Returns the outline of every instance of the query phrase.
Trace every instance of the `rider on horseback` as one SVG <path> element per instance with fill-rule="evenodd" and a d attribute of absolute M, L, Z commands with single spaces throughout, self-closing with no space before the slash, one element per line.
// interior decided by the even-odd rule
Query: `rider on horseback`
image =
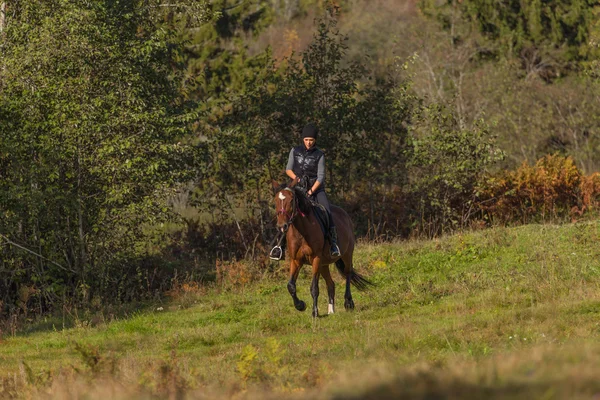
<path fill-rule="evenodd" d="M 318 129 L 314 124 L 310 123 L 303 128 L 302 134 L 303 144 L 293 148 L 290 152 L 286 169 L 286 173 L 292 180 L 297 181 L 299 185 L 303 185 L 307 195 L 326 208 L 327 212 L 331 215 L 330 205 L 325 192 L 324 179 L 325 181 L 325 166 L 324 153 L 315 146 L 318 135 Z M 340 257 L 340 250 L 337 244 L 337 232 L 332 218 L 330 218 L 330 230 L 329 234 L 331 245 L 330 253 L 332 257 Z M 275 246 L 270 253 L 270 258 L 276 260 L 281 260 L 283 257 L 283 252 L 281 246 Z"/>

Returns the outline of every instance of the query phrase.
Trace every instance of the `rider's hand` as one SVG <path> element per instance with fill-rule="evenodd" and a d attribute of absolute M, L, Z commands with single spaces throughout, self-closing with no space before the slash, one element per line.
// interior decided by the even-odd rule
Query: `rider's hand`
<path fill-rule="evenodd" d="M 307 193 L 310 197 L 311 195 L 312 197 L 313 193 L 312 189 L 309 189 Z"/>

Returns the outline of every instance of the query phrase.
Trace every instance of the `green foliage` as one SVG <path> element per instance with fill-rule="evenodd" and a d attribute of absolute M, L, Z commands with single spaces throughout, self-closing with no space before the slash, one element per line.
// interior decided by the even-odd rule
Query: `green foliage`
<path fill-rule="evenodd" d="M 204 181 L 196 197 L 198 204 L 214 209 L 215 200 L 223 215 L 230 215 L 235 205 L 241 204 L 252 210 L 261 209 L 259 218 L 265 220 L 271 206 L 269 190 L 271 179 L 280 180 L 291 147 L 300 143 L 299 132 L 308 121 L 316 122 L 320 130 L 318 146 L 325 151 L 327 166 L 326 186 L 333 197 L 343 201 L 343 194 L 352 191 L 358 183 L 370 182 L 372 197 L 377 194 L 374 187 L 389 191 L 394 184 L 404 179 L 403 169 L 406 161 L 403 152 L 407 130 L 405 124 L 418 101 L 409 91 L 407 81 L 399 75 L 381 81 L 373 82 L 369 73 L 359 62 L 347 63 L 345 58 L 347 49 L 346 37 L 337 30 L 337 10 L 329 9 L 328 13 L 318 21 L 313 41 L 299 57 L 292 57 L 276 67 L 274 60 L 267 59 L 266 74 L 222 112 L 223 116 L 212 124 L 215 130 L 208 137 L 212 155 L 211 160 L 213 181 Z M 264 240 L 270 239 L 263 232 Z"/>
<path fill-rule="evenodd" d="M 434 235 L 446 231 L 465 227 L 470 221 L 476 211 L 476 194 L 477 184 L 485 175 L 491 165 L 502 158 L 503 154 L 495 148 L 493 138 L 482 121 L 472 129 L 462 128 L 455 117 L 442 107 L 432 106 L 424 109 L 420 123 L 415 124 L 415 129 L 411 137 L 409 179 L 408 189 L 415 202 L 412 216 L 419 229 L 423 229 L 427 235 Z"/>
<path fill-rule="evenodd" d="M 165 200 L 175 184 L 194 176 L 188 167 L 195 157 L 194 150 L 178 142 L 187 132 L 191 114 L 182 96 L 177 61 L 181 48 L 174 27 L 189 14 L 186 4 L 173 1 L 165 12 L 158 2 L 113 1 L 87 2 L 58 0 L 50 2 L 15 2 L 4 32 L 0 104 L 0 233 L 31 252 L 12 245 L 2 250 L 1 266 L 12 273 L 0 289 L 5 306 L 10 308 L 14 301 L 15 287 L 32 284 L 40 289 L 37 299 L 41 310 L 60 298 L 90 299 L 94 293 L 108 291 L 118 299 L 133 284 L 138 292 L 145 273 L 129 263 L 130 259 L 144 254 L 144 225 L 160 223 L 168 217 Z M 202 17 L 201 2 L 189 6 Z"/>
<path fill-rule="evenodd" d="M 502 166 L 512 167 L 550 152 L 573 156 L 578 167 L 587 174 L 598 169 L 598 44 L 598 6 L 584 0 L 537 0 L 503 3 L 475 0 L 438 4 L 422 1 L 425 17 L 410 7 L 399 11 L 395 1 L 381 0 L 375 15 L 364 15 L 372 3 L 322 0 L 242 1 L 119 1 L 83 2 L 56 0 L 44 2 L 9 1 L 0 72 L 0 268 L 10 273 L 0 283 L 2 310 L 26 315 L 34 307 L 41 312 L 61 300 L 99 304 L 105 299 L 128 300 L 169 287 L 172 274 L 209 274 L 210 278 L 248 281 L 259 276 L 236 261 L 215 264 L 215 258 L 260 258 L 272 237 L 270 179 L 281 180 L 289 148 L 299 143 L 299 132 L 307 121 L 317 122 L 322 131 L 317 145 L 326 152 L 328 195 L 351 214 L 357 233 L 375 239 L 418 234 L 434 235 L 468 225 L 476 215 L 477 185 L 500 157 L 494 136 L 508 155 Z M 299 33 L 314 28 L 304 20 L 318 13 L 312 42 L 301 53 L 275 60 L 259 35 L 271 28 Z M 186 216 L 183 229 L 170 210 L 173 205 Z M 584 65 L 590 76 L 580 80 L 576 73 Z M 181 182 L 187 182 L 188 190 L 174 191 Z M 411 53 L 414 62 L 402 65 Z M 557 81 L 566 71 L 573 75 Z M 208 23 L 197 24 L 207 14 Z M 413 76 L 406 65 L 415 65 Z"/>
<path fill-rule="evenodd" d="M 247 381 L 253 378 L 256 378 L 256 373 L 254 364 L 256 359 L 258 355 L 258 351 L 255 347 L 251 345 L 247 345 L 243 350 L 237 363 L 237 369 L 241 376 L 243 381 Z"/>
<path fill-rule="evenodd" d="M 358 98 L 361 92 L 357 86 L 358 80 L 366 75 L 357 63 L 346 67 L 341 64 L 346 48 L 343 37 L 335 31 L 336 19 L 329 17 L 320 21 L 314 40 L 303 55 L 301 63 L 294 58 L 288 60 L 287 68 L 279 71 L 270 65 L 271 73 L 252 91 L 234 103 L 232 113 L 226 115 L 221 125 L 222 133 L 214 137 L 220 148 L 220 156 L 225 157 L 222 162 L 228 167 L 233 163 L 239 163 L 247 168 L 239 170 L 239 177 L 229 176 L 233 171 L 229 171 L 221 179 L 226 182 L 228 178 L 242 185 L 250 177 L 255 178 L 255 174 L 277 176 L 286 162 L 290 144 L 299 143 L 299 131 L 306 122 L 313 121 L 320 127 L 319 146 L 326 150 L 329 163 L 328 186 L 335 185 L 351 158 L 352 141 L 359 133 L 361 127 L 358 116 Z M 236 162 L 232 157 L 238 157 Z"/>
<path fill-rule="evenodd" d="M 186 43 L 185 50 L 182 55 L 186 71 L 186 94 L 192 99 L 201 101 L 198 105 L 202 110 L 209 111 L 216 105 L 227 101 L 228 97 L 244 91 L 261 75 L 264 64 L 264 56 L 261 52 L 255 56 L 250 55 L 248 49 L 249 42 L 247 39 L 257 35 L 273 21 L 273 11 L 264 0 L 243 1 L 221 0 L 211 2 L 210 7 L 213 17 L 210 21 L 194 29 L 185 27 L 180 31 Z"/>
<path fill-rule="evenodd" d="M 426 0 L 421 2 L 421 7 L 427 15 L 434 16 L 452 36 L 452 40 L 459 43 L 474 33 L 480 34 L 487 42 L 487 48 L 481 53 L 492 53 L 502 57 L 519 58 L 522 68 L 528 74 L 536 74 L 547 80 L 558 78 L 573 69 L 577 69 L 575 62 L 588 59 L 595 52 L 589 41 L 598 7 L 596 1 L 584 0 L 536 0 L 503 2 L 494 0 L 447 1 L 440 6 L 431 1 Z"/>

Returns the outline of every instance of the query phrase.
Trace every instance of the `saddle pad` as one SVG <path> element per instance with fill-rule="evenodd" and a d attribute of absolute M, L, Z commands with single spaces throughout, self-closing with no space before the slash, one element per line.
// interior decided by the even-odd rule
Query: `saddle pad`
<path fill-rule="evenodd" d="M 329 238 L 330 221 L 331 215 L 326 211 L 325 207 L 316 202 L 311 200 L 311 205 L 316 218 L 321 228 L 323 234 L 325 238 Z"/>

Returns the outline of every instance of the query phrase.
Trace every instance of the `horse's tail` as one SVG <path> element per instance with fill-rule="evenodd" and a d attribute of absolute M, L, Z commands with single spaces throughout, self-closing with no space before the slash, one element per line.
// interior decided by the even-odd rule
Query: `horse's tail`
<path fill-rule="evenodd" d="M 357 290 L 362 291 L 366 290 L 376 285 L 367 279 L 353 269 L 350 273 L 350 282 L 355 286 Z M 341 275 L 346 278 L 345 269 L 345 264 L 341 258 L 335 262 L 336 266 Z"/>

